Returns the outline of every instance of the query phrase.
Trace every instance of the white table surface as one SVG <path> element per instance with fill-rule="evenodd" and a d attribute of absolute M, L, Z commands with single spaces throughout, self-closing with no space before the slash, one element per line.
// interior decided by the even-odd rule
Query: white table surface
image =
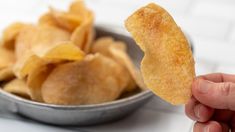
<path fill-rule="evenodd" d="M 155 2 L 161 5 L 165 8 L 172 14 L 176 21 L 191 37 L 195 47 L 196 69 L 197 75 L 215 72 L 235 73 L 235 1 L 233 0 L 137 0 L 86 0 L 87 5 L 96 12 L 96 24 L 111 24 L 123 28 L 123 22 L 126 18 L 130 14 L 139 7 L 150 2 Z M 185 116 L 183 106 L 179 107 L 169 105 L 157 97 L 154 97 L 151 101 L 131 115 L 124 119 L 111 123 L 97 126 L 83 127 L 64 127 L 45 125 L 4 111 L 0 111 L 0 131 L 16 132 L 24 132 L 28 131 L 33 132 L 103 132 L 184 132 L 190 132 L 193 122 Z M 14 21 L 35 22 L 40 14 L 47 11 L 48 4 L 60 9 L 66 9 L 66 8 L 72 0 L 0 0 L 0 32 L 5 27 Z"/>

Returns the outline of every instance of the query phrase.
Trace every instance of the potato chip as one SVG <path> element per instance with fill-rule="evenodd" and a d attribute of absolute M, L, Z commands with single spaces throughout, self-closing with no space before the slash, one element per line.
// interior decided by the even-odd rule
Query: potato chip
<path fill-rule="evenodd" d="M 54 69 L 43 84 L 42 87 L 42 94 L 43 100 L 47 103 L 67 105 L 84 104 L 93 104 L 100 103 L 113 100 L 119 97 L 124 88 L 127 84 L 127 80 L 122 75 L 124 71 L 122 67 L 114 61 L 104 56 L 99 54 L 89 55 L 82 61 L 76 62 L 72 62 L 60 65 Z"/>
<path fill-rule="evenodd" d="M 69 9 L 69 13 L 76 14 L 76 15 L 82 17 L 80 18 L 85 18 L 86 19 L 87 12 L 88 10 L 85 5 L 83 0 L 76 0 L 70 5 Z"/>
<path fill-rule="evenodd" d="M 29 90 L 31 97 L 32 100 L 40 102 L 44 102 L 43 101 L 41 93 L 41 87 L 43 83 L 46 79 L 54 67 L 53 65 L 45 65 L 41 67 L 38 67 L 29 73 L 27 80 L 27 84 L 29 88 Z"/>
<path fill-rule="evenodd" d="M 1 46 L 0 47 L 0 69 L 5 68 L 14 64 L 15 60 L 15 56 L 13 52 Z"/>
<path fill-rule="evenodd" d="M 7 92 L 15 94 L 26 98 L 30 99 L 30 96 L 28 86 L 26 84 L 25 80 L 19 79 L 15 79 L 11 81 L 5 85 L 4 84 L 3 90 L 7 91 Z"/>
<path fill-rule="evenodd" d="M 68 12 L 64 12 L 56 10 L 57 9 L 50 8 L 50 12 L 52 15 L 52 16 L 56 21 L 59 26 L 71 32 L 82 23 L 83 19 L 83 18 L 75 14 L 70 13 Z"/>
<path fill-rule="evenodd" d="M 0 82 L 4 81 L 8 81 L 14 78 L 15 76 L 12 70 L 12 67 L 8 67 L 0 69 Z"/>
<path fill-rule="evenodd" d="M 9 26 L 3 31 L 2 46 L 8 49 L 12 49 L 10 50 L 14 49 L 15 45 L 15 40 L 17 36 L 22 29 L 26 24 L 18 22 L 17 22 L 15 23 L 14 23 Z"/>
<path fill-rule="evenodd" d="M 131 91 L 135 89 L 136 88 L 136 84 L 138 84 L 139 87 L 143 89 L 145 88 L 145 86 L 137 69 L 134 65 L 126 52 L 126 45 L 122 42 L 118 41 L 114 41 L 111 37 L 102 37 L 104 38 L 100 38 L 93 44 L 92 51 L 94 53 L 98 52 L 108 57 L 110 57 L 120 64 L 125 67 L 127 71 L 130 75 L 128 76 L 131 76 L 129 83 L 129 84 L 126 89 L 127 91 Z"/>
<path fill-rule="evenodd" d="M 194 76 L 195 78 L 194 62 L 191 51 L 186 38 L 183 33 L 180 29 L 176 24 L 170 14 L 162 8 L 155 4 L 150 4 L 138 10 L 133 14 L 126 20 L 125 25 L 127 29 L 132 35 L 137 43 L 140 47 L 145 53 L 144 57 L 141 63 L 141 70 L 145 84 L 156 94 L 168 102 L 175 105 L 180 104 L 184 104 L 188 101 L 191 96 L 191 86 Z"/>
<path fill-rule="evenodd" d="M 50 13 L 46 13 L 41 16 L 38 21 L 38 24 L 41 25 L 48 25 L 52 26 L 59 27 L 59 26 L 56 21 L 53 17 L 51 13 L 49 12 Z"/>
<path fill-rule="evenodd" d="M 92 12 L 90 11 L 91 12 L 87 12 L 87 17 L 85 21 L 79 26 L 78 26 L 72 34 L 71 37 L 71 41 L 72 41 L 83 50 L 87 53 L 89 52 L 90 46 L 92 42 L 94 35 L 93 27 L 92 24 L 93 26 L 94 17 Z"/>
<path fill-rule="evenodd" d="M 70 37 L 70 34 L 64 30 L 48 25 L 42 25 L 38 26 L 28 26 L 24 28 L 23 28 L 18 37 L 16 43 L 16 54 L 17 58 L 19 58 L 25 53 L 29 50 L 31 50 L 36 47 L 37 47 L 37 50 L 39 50 L 38 47 L 39 47 L 45 51 L 45 49 L 49 49 L 59 42 L 64 41 L 68 41 Z"/>
<path fill-rule="evenodd" d="M 22 55 L 24 56 L 20 58 L 14 66 L 13 69 L 14 73 L 17 77 L 22 79 L 23 78 L 29 74 L 29 73 L 35 69 L 39 68 L 37 67 L 41 67 L 47 64 L 46 63 L 46 62 L 42 60 L 42 59 L 35 55 L 31 52 L 28 52 L 28 54 Z"/>
<path fill-rule="evenodd" d="M 64 61 L 74 61 L 74 60 L 78 61 L 83 59 L 85 55 L 81 50 L 72 43 L 70 42 L 60 42 L 62 43 L 58 43 L 49 49 L 41 47 L 35 47 L 33 52 L 29 52 L 19 59 L 16 64 L 14 68 L 14 71 L 17 76 L 17 77 L 22 78 L 29 74 L 30 72 L 43 66 L 52 63 L 58 63 Z"/>

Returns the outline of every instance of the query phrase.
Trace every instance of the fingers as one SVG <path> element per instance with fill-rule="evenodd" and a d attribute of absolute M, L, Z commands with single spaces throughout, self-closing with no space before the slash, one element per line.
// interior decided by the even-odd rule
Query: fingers
<path fill-rule="evenodd" d="M 229 132 L 229 128 L 228 125 L 214 121 L 210 121 L 206 123 L 198 123 L 200 122 L 195 123 L 193 130 L 193 132 Z"/>
<path fill-rule="evenodd" d="M 210 81 L 215 82 L 235 82 L 235 75 L 228 74 L 218 73 L 214 73 L 210 74 L 204 75 L 197 77 L 199 78 Z"/>
<path fill-rule="evenodd" d="M 201 122 L 205 122 L 209 120 L 212 116 L 214 112 L 214 109 L 211 108 L 202 104 L 197 101 L 196 100 L 196 99 L 192 97 L 189 102 L 190 103 L 186 104 L 185 108 L 185 112 L 187 116 L 193 120 Z"/>
<path fill-rule="evenodd" d="M 235 110 L 235 84 L 230 82 L 218 83 L 216 83 L 202 79 L 196 79 L 193 83 L 192 88 L 192 92 L 194 97 L 201 103 L 213 108 L 218 109 L 224 109 Z"/>

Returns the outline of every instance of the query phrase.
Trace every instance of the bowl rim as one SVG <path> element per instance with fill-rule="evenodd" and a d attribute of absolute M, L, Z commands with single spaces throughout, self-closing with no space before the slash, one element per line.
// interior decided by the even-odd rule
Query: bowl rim
<path fill-rule="evenodd" d="M 97 111 L 97 108 L 114 108 L 115 106 L 126 105 L 131 103 L 141 101 L 139 100 L 144 100 L 144 99 L 152 96 L 153 94 L 150 90 L 146 90 L 142 91 L 141 92 L 131 96 L 120 99 L 119 99 L 112 101 L 101 103 L 96 104 L 78 105 L 62 105 L 50 104 L 39 102 L 34 101 L 26 99 L 23 98 L 13 94 L 7 92 L 2 89 L 2 87 L 0 87 L 0 96 L 4 96 L 4 99 L 6 99 L 10 101 L 12 101 L 17 104 L 29 105 L 39 107 L 49 108 L 62 109 L 79 109 L 84 110 L 91 109 L 95 108 Z"/>

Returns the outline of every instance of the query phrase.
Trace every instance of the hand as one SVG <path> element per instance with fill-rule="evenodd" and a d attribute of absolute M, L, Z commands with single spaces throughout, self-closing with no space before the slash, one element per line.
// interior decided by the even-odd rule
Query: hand
<path fill-rule="evenodd" d="M 235 75 L 223 74 L 219 73 L 215 73 L 197 77 L 194 81 L 192 85 L 192 92 L 193 96 L 185 107 L 185 111 L 187 115 L 187 116 L 196 121 L 197 121 L 194 125 L 194 132 L 229 132 L 230 129 L 233 132 L 235 132 Z"/>

